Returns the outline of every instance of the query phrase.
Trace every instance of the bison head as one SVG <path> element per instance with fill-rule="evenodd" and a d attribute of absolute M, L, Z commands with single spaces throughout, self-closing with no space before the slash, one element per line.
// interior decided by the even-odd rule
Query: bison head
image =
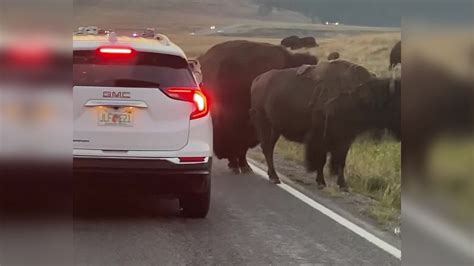
<path fill-rule="evenodd" d="M 374 128 L 389 130 L 397 139 L 401 140 L 401 83 L 400 79 L 384 78 L 374 78 L 361 86 L 357 91 L 358 96 L 361 109 L 367 114 L 367 118 L 372 124 Z"/>

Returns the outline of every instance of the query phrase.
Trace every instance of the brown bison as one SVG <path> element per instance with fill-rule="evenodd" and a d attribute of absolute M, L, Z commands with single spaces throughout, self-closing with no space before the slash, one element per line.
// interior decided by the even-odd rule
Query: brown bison
<path fill-rule="evenodd" d="M 302 47 L 307 48 L 319 47 L 319 46 L 316 41 L 314 37 L 304 37 L 300 39 L 301 45 Z"/>
<path fill-rule="evenodd" d="M 401 41 L 398 41 L 394 46 L 391 51 L 390 56 L 390 69 L 394 68 L 396 65 L 401 64 Z"/>
<path fill-rule="evenodd" d="M 251 171 L 246 159 L 246 154 L 248 149 L 257 145 L 258 141 L 255 135 L 255 131 L 249 120 L 250 96 L 250 88 L 253 80 L 259 75 L 273 69 L 279 69 L 295 67 L 305 64 L 317 64 L 317 58 L 307 54 L 293 54 L 281 46 L 240 40 L 225 42 L 217 45 L 208 50 L 199 60 L 202 68 L 204 89 L 211 95 L 211 112 L 214 128 L 214 153 L 219 158 L 225 158 L 229 160 L 229 166 L 235 173 Z"/>
<path fill-rule="evenodd" d="M 285 38 L 281 41 L 281 45 L 285 47 L 290 48 L 293 50 L 302 48 L 301 44 L 300 43 L 300 38 L 297 36 L 293 35 Z"/>
<path fill-rule="evenodd" d="M 403 128 L 402 173 L 402 178 L 413 177 L 419 181 L 428 181 L 426 174 L 426 167 L 430 150 L 435 140 L 446 135 L 472 134 L 474 130 L 474 81 L 454 75 L 450 69 L 435 61 L 416 56 L 408 57 L 409 61 L 405 62 L 403 80 L 405 89 L 403 94 L 402 123 Z"/>
<path fill-rule="evenodd" d="M 329 61 L 336 60 L 340 58 L 340 54 L 337 52 L 332 52 L 328 55 L 327 60 Z"/>
<path fill-rule="evenodd" d="M 306 163 L 308 171 L 316 171 L 318 188 L 322 188 L 326 185 L 323 174 L 323 168 L 326 162 L 327 154 L 331 154 L 330 170 L 338 176 L 337 182 L 342 190 L 347 190 L 344 174 L 345 161 L 349 148 L 356 137 L 363 132 L 373 129 L 391 129 L 399 138 L 400 134 L 400 100 L 401 94 L 400 81 L 389 78 L 378 78 L 364 68 L 346 61 L 339 60 L 328 62 L 321 62 L 316 66 L 295 68 L 282 70 L 273 70 L 263 74 L 256 78 L 252 85 L 251 96 L 251 118 L 268 165 L 268 174 L 272 183 L 280 183 L 273 164 L 273 152 L 275 144 L 281 135 L 291 141 L 301 142 L 305 144 Z"/>
<path fill-rule="evenodd" d="M 303 48 L 308 48 L 319 47 L 314 37 L 306 37 L 300 38 L 297 36 L 293 35 L 283 39 L 280 44 L 285 47 L 292 49 L 290 50 L 295 50 Z"/>

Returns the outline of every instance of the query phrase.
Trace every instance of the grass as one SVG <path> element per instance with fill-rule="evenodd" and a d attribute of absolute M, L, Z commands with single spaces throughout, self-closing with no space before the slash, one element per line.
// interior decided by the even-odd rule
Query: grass
<path fill-rule="evenodd" d="M 367 215 L 382 225 L 395 221 L 400 217 L 401 203 L 401 169 L 400 144 L 389 137 L 385 137 L 380 141 L 374 141 L 364 136 L 360 136 L 351 147 L 346 163 L 345 176 L 348 184 L 352 191 L 371 198 L 376 201 L 375 205 L 369 209 Z M 302 144 L 290 142 L 284 139 L 280 139 L 276 147 L 276 153 L 285 159 L 300 164 L 304 164 L 304 148 Z M 328 187 L 326 192 L 333 197 L 341 196 L 338 190 L 332 187 Z M 326 166 L 325 175 L 329 177 L 329 172 Z"/>
<path fill-rule="evenodd" d="M 377 204 L 367 213 L 378 222 L 382 224 L 397 219 L 400 214 L 401 204 L 401 144 L 388 137 L 379 142 L 375 142 L 367 138 L 361 137 L 352 145 L 348 155 L 345 172 L 347 181 L 353 191 L 369 197 L 377 201 Z"/>

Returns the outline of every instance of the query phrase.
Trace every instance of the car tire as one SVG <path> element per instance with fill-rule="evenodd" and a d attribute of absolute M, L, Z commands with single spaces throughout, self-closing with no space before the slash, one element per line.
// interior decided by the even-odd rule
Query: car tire
<path fill-rule="evenodd" d="M 210 197 L 211 193 L 210 184 L 210 180 L 207 182 L 205 191 L 197 193 L 196 192 L 185 195 L 179 198 L 182 213 L 185 217 L 192 218 L 205 218 L 208 213 L 210 205 Z"/>

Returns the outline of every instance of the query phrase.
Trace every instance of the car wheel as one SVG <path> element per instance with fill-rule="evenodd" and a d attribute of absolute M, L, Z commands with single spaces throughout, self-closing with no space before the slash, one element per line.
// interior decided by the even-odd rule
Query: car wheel
<path fill-rule="evenodd" d="M 192 218 L 205 218 L 209 210 L 210 204 L 210 197 L 211 191 L 210 186 L 210 182 L 207 182 L 207 187 L 204 191 L 197 193 L 196 192 L 185 195 L 179 198 L 181 209 L 182 209 L 182 213 L 185 217 Z"/>

